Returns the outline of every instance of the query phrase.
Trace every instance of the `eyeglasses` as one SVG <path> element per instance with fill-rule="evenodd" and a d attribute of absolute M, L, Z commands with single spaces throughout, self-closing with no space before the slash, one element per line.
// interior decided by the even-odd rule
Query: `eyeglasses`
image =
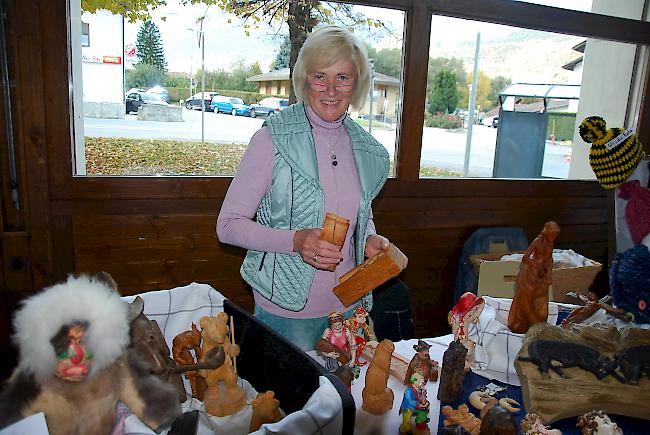
<path fill-rule="evenodd" d="M 325 92 L 331 86 L 326 78 L 322 77 L 323 76 L 319 74 L 314 77 L 310 77 L 308 80 L 309 87 L 313 90 L 317 92 Z M 337 77 L 335 82 L 334 87 L 338 92 L 351 92 L 354 87 L 354 79 L 342 75 Z"/>

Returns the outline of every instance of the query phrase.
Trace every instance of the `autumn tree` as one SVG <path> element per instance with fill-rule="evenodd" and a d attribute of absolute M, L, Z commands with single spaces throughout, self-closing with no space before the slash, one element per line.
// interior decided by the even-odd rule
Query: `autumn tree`
<path fill-rule="evenodd" d="M 497 76 L 492 79 L 491 86 L 491 90 L 487 98 L 489 100 L 493 107 L 498 106 L 498 100 L 500 92 L 504 90 L 506 87 L 512 83 L 511 79 L 501 76 Z"/>
<path fill-rule="evenodd" d="M 374 59 L 375 71 L 382 73 L 395 78 L 400 78 L 401 74 L 402 53 L 400 49 L 396 48 L 385 48 L 378 50 L 369 46 L 367 48 L 369 58 Z"/>
<path fill-rule="evenodd" d="M 475 102 L 477 106 L 480 106 L 481 111 L 487 111 L 494 107 L 490 101 L 488 97 L 490 93 L 492 88 L 491 84 L 493 80 L 482 71 L 479 69 L 477 84 L 476 98 Z M 468 75 L 467 83 L 470 84 L 473 82 L 473 72 Z"/>

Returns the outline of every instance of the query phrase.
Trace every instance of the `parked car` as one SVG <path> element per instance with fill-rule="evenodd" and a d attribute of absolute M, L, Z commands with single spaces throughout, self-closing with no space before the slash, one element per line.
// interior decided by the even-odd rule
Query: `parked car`
<path fill-rule="evenodd" d="M 125 94 L 125 99 L 129 94 L 136 93 L 145 93 L 146 91 L 145 89 L 141 88 L 130 88 Z"/>
<path fill-rule="evenodd" d="M 168 91 L 164 88 L 160 86 L 155 86 L 145 91 L 150 94 L 155 94 L 159 96 L 162 100 L 168 103 L 169 103 L 170 99 Z"/>
<path fill-rule="evenodd" d="M 491 125 L 492 127 L 497 128 L 498 126 L 499 121 L 499 117 L 494 117 L 492 120 Z"/>
<path fill-rule="evenodd" d="M 229 113 L 235 116 L 237 115 L 248 116 L 250 112 L 250 106 L 246 105 L 241 98 L 221 96 L 215 96 L 212 100 L 211 105 L 211 109 L 216 113 L 222 112 L 223 113 Z"/>
<path fill-rule="evenodd" d="M 289 100 L 283 98 L 269 97 L 261 100 L 259 103 L 253 104 L 250 107 L 250 116 L 254 118 L 259 115 L 263 115 L 268 116 L 273 114 L 278 113 L 289 105 Z"/>
<path fill-rule="evenodd" d="M 126 105 L 126 114 L 133 112 L 137 112 L 140 107 L 145 104 L 160 105 L 168 106 L 169 104 L 161 98 L 158 94 L 153 94 L 146 92 L 141 93 L 139 92 L 133 92 L 128 94 L 125 101 Z"/>
<path fill-rule="evenodd" d="M 195 109 L 201 110 L 201 92 L 200 92 L 193 95 L 193 96 L 186 100 L 185 105 L 186 109 L 190 110 Z M 211 91 L 209 92 L 204 92 L 204 105 L 206 112 L 211 110 L 211 104 L 213 97 L 220 95 L 220 93 Z"/>

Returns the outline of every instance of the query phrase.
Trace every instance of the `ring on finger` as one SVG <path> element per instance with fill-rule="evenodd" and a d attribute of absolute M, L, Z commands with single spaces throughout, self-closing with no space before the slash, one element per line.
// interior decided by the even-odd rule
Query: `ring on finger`
<path fill-rule="evenodd" d="M 314 262 L 318 262 L 318 255 L 319 257 L 318 253 L 316 253 L 313 258 L 313 260 Z"/>

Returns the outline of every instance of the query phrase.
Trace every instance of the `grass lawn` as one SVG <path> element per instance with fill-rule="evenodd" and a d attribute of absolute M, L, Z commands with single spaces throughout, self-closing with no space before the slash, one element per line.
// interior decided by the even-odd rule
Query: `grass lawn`
<path fill-rule="evenodd" d="M 186 141 L 121 138 L 103 138 L 85 137 L 87 175 L 113 175 L 120 176 L 159 175 L 185 175 L 214 176 L 221 175 L 230 176 L 234 175 L 246 148 L 245 144 L 224 143 L 206 143 Z M 420 171 L 420 177 L 461 177 L 459 173 L 432 167 L 422 167 Z"/>

